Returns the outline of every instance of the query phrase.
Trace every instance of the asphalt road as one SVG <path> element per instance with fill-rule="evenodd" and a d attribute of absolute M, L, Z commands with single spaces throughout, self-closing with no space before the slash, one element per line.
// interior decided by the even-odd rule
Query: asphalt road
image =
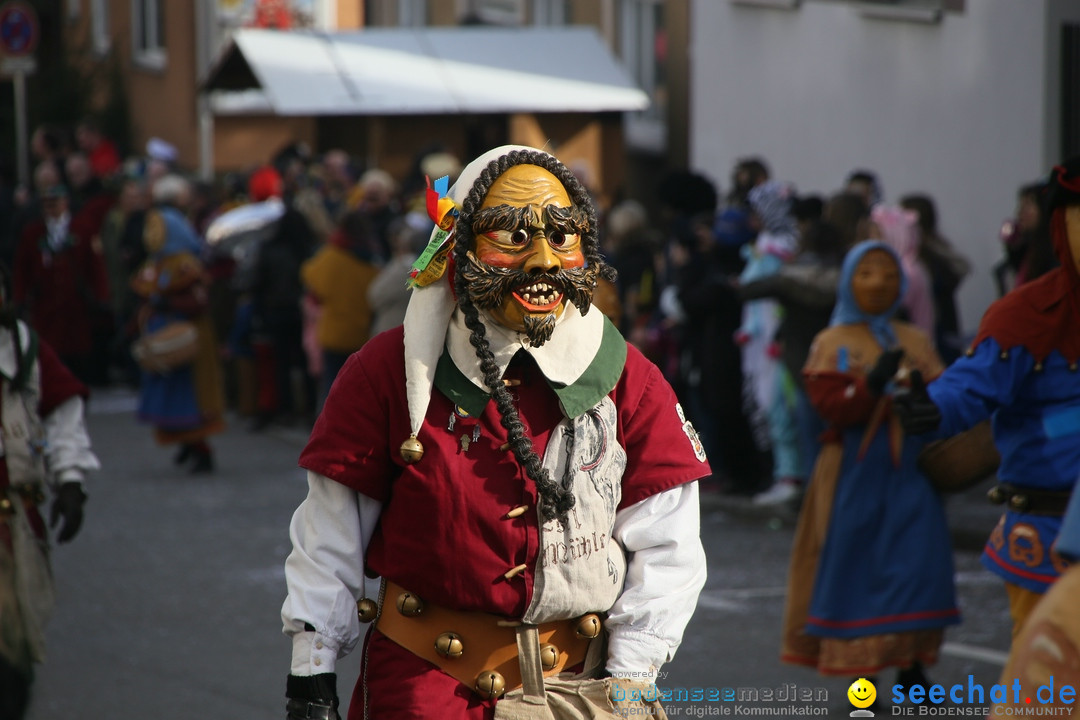
<path fill-rule="evenodd" d="M 89 415 L 90 431 L 104 469 L 88 481 L 87 520 L 78 538 L 53 552 L 59 602 L 48 632 L 49 658 L 38 670 L 31 720 L 109 719 L 136 716 L 160 720 L 284 718 L 284 681 L 289 669 L 290 644 L 282 634 L 279 613 L 284 594 L 283 562 L 289 551 L 288 521 L 307 488 L 296 460 L 305 433 L 279 428 L 253 435 L 237 422 L 214 441 L 219 469 L 213 476 L 189 477 L 171 464 L 171 451 L 154 445 L 149 430 L 134 422 L 130 392 L 98 392 Z M 821 678 L 812 671 L 779 663 L 778 651 L 791 524 L 770 516 L 743 517 L 709 505 L 703 512 L 703 536 L 709 560 L 709 580 L 683 644 L 660 685 L 675 688 L 811 688 L 829 714 L 848 715 L 847 681 Z M 941 663 L 929 672 L 935 683 L 995 683 L 1008 646 L 1008 613 L 1002 586 L 979 566 L 974 552 L 956 551 L 957 577 L 964 623 L 949 631 Z M 721 715 L 730 702 L 668 702 L 671 717 Z M 357 674 L 356 655 L 339 665 L 339 691 L 346 704 Z"/>

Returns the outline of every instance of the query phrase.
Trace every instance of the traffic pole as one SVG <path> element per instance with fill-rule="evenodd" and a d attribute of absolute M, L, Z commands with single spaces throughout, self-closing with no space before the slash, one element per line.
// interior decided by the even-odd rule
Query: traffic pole
<path fill-rule="evenodd" d="M 20 70 L 13 73 L 13 82 L 16 134 L 17 175 L 18 183 L 24 188 L 29 189 L 29 153 L 27 133 L 26 106 L 26 90 L 25 73 Z"/>

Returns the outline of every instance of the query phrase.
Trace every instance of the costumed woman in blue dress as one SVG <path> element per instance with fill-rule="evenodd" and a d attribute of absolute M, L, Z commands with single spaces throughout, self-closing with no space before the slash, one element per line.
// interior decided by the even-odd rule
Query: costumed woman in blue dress
<path fill-rule="evenodd" d="M 137 416 L 139 420 L 154 427 L 157 442 L 164 445 L 176 444 L 180 446 L 174 460 L 179 466 L 189 462 L 191 473 L 204 473 L 213 471 L 212 452 L 206 438 L 224 429 L 222 380 L 211 318 L 208 311 L 208 278 L 199 259 L 201 243 L 194 230 L 183 215 L 174 209 L 165 207 L 148 213 L 144 238 L 148 259 L 132 280 L 133 291 L 145 301 L 139 315 L 141 327 L 147 332 L 152 332 L 176 320 L 190 320 L 198 330 L 198 351 L 193 363 L 162 373 L 143 371 Z"/>
<path fill-rule="evenodd" d="M 942 371 L 942 363 L 927 335 L 912 325 L 892 319 L 902 299 L 906 282 L 897 254 L 882 242 L 868 241 L 856 245 L 845 257 L 838 289 L 838 301 L 829 327 L 816 336 L 803 373 L 809 399 L 829 425 L 801 512 L 791 557 L 784 622 L 782 661 L 814 667 L 826 676 L 870 677 L 889 667 L 900 668 L 897 684 L 926 684 L 923 667 L 937 661 L 945 627 L 960 620 L 955 598 L 951 544 L 942 501 L 932 484 L 917 468 L 916 461 L 925 441 L 905 436 L 892 408 L 891 390 L 906 383 L 913 370 L 932 380 Z"/>

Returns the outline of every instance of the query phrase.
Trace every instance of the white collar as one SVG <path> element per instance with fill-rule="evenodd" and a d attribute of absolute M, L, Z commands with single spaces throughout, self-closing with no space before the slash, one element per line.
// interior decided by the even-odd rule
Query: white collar
<path fill-rule="evenodd" d="M 486 329 L 486 335 L 501 376 L 516 353 L 521 350 L 530 354 L 543 374 L 550 382 L 562 385 L 572 385 L 588 369 L 600 348 L 604 333 L 603 314 L 595 307 L 584 317 L 572 303 L 567 303 L 550 339 L 539 347 L 531 346 L 526 335 L 495 323 L 486 313 L 480 313 Z M 470 342 L 471 331 L 467 328 L 461 311 L 456 309 L 451 318 L 446 337 L 446 348 L 459 371 L 480 389 L 490 392 L 484 383 L 475 351 Z"/>
<path fill-rule="evenodd" d="M 5 328 L 0 331 L 0 373 L 7 379 L 14 379 L 18 366 L 16 361 L 14 337 L 12 332 Z M 30 344 L 30 335 L 28 327 L 23 322 L 17 322 L 20 334 L 20 345 L 24 353 Z"/>

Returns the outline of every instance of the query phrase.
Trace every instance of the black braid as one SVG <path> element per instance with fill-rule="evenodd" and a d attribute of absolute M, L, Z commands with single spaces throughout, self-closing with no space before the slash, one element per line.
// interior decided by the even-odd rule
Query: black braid
<path fill-rule="evenodd" d="M 575 505 L 570 467 L 561 484 L 557 484 L 543 465 L 528 436 L 512 397 L 503 382 L 486 336 L 486 329 L 470 296 L 462 271 L 467 265 L 466 255 L 473 247 L 475 239 L 472 229 L 472 219 L 496 179 L 512 166 L 527 164 L 539 166 L 552 173 L 563 184 L 572 202 L 586 213 L 588 227 L 582 238 L 586 260 L 603 278 L 614 279 L 614 271 L 602 261 L 598 248 L 596 214 L 591 198 L 574 175 L 553 156 L 535 151 L 515 150 L 494 160 L 483 169 L 464 200 L 455 227 L 456 244 L 454 249 L 455 269 L 455 289 L 465 322 L 471 333 L 470 341 L 478 357 L 485 384 L 490 388 L 501 416 L 501 423 L 508 433 L 509 443 L 515 457 L 537 489 L 542 517 L 546 520 L 557 519 L 567 527 L 569 512 Z"/>
<path fill-rule="evenodd" d="M 15 360 L 15 370 L 11 387 L 13 391 L 23 390 L 28 379 L 24 377 L 23 367 L 24 361 L 22 344 L 17 320 L 18 314 L 15 308 L 11 305 L 10 278 L 10 272 L 5 264 L 0 263 L 0 326 L 12 333 L 14 346 Z"/>

